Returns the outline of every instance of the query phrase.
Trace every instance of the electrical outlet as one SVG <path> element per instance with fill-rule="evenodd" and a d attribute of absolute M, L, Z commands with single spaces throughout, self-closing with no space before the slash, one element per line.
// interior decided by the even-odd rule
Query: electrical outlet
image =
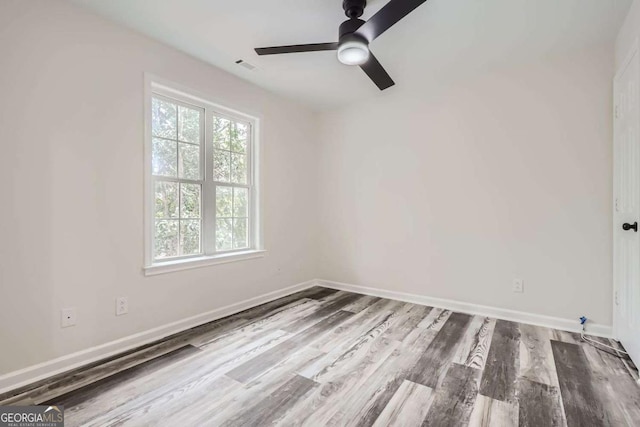
<path fill-rule="evenodd" d="M 515 279 L 513 280 L 512 289 L 514 293 L 524 293 L 524 280 L 522 279 Z"/>
<path fill-rule="evenodd" d="M 126 297 L 120 297 L 116 299 L 116 316 L 119 316 L 124 315 L 128 313 L 128 298 Z"/>
<path fill-rule="evenodd" d="M 76 311 L 75 308 L 66 308 L 61 310 L 61 327 L 64 328 L 68 327 L 75 326 L 77 321 Z"/>

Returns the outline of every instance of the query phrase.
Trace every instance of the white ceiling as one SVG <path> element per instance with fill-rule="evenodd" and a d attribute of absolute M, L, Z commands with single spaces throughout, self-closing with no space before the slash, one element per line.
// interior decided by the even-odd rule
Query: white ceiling
<path fill-rule="evenodd" d="M 384 96 L 357 67 L 349 67 L 338 63 L 334 52 L 301 53 L 258 57 L 253 47 L 337 41 L 337 28 L 345 18 L 339 0 L 70 0 L 118 22 L 277 93 L 304 103 L 316 109 L 330 109 L 368 98 Z M 397 84 L 385 92 L 417 87 L 423 92 L 447 79 L 504 63 L 530 60 L 543 55 L 559 54 L 601 43 L 612 43 L 632 0 L 429 0 L 372 43 L 371 48 Z M 388 0 L 370 0 L 363 17 L 367 19 L 385 4 Z M 238 58 L 257 66 L 256 70 L 249 71 L 235 64 Z"/>

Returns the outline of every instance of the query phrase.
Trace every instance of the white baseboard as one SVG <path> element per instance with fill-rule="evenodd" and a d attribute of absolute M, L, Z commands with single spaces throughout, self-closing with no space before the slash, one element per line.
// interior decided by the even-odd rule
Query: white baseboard
<path fill-rule="evenodd" d="M 492 317 L 512 321 L 579 333 L 581 329 L 578 319 L 567 319 L 495 307 L 481 305 L 458 301 L 431 297 L 415 294 L 387 290 L 326 280 L 317 279 L 316 282 L 318 286 L 391 299 L 451 310 L 471 314 Z M 587 334 L 612 338 L 612 327 L 600 324 L 587 323 Z"/>
<path fill-rule="evenodd" d="M 280 298 L 316 285 L 315 279 L 268 293 L 217 309 L 151 329 L 116 340 L 67 355 L 12 372 L 0 376 L 0 394 L 29 384 L 118 354 L 155 341 L 185 330 L 228 316 L 270 301 Z"/>

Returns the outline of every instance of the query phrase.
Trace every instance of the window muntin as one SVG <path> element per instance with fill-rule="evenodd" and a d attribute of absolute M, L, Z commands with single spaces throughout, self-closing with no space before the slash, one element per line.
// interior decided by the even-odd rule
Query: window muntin
<path fill-rule="evenodd" d="M 254 119 L 172 90 L 158 87 L 152 83 L 149 120 L 150 192 L 149 209 L 152 223 L 149 227 L 148 265 L 176 260 L 241 253 L 258 249 L 256 200 L 257 196 L 253 171 Z"/>

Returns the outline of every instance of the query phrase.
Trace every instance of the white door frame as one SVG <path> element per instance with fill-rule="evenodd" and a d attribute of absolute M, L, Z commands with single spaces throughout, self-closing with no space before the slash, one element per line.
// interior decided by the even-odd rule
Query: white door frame
<path fill-rule="evenodd" d="M 616 213 L 617 209 L 616 186 L 616 153 L 617 145 L 615 129 L 615 124 L 617 117 L 617 110 L 618 100 L 616 97 L 618 93 L 616 89 L 619 79 L 636 55 L 640 55 L 639 47 L 640 43 L 639 38 L 636 38 L 632 44 L 624 60 L 616 70 L 616 72 L 613 83 L 613 96 L 614 94 L 612 115 L 613 123 L 613 180 L 613 196 L 612 205 L 613 215 L 612 219 L 613 225 L 613 235 L 612 256 L 615 255 L 615 244 L 616 235 L 620 226 Z M 620 340 L 618 312 L 619 309 L 618 300 L 619 289 L 618 282 L 615 277 L 616 259 L 612 258 L 612 267 L 613 297 L 612 303 L 613 309 L 612 329 L 613 337 L 618 340 Z"/>

